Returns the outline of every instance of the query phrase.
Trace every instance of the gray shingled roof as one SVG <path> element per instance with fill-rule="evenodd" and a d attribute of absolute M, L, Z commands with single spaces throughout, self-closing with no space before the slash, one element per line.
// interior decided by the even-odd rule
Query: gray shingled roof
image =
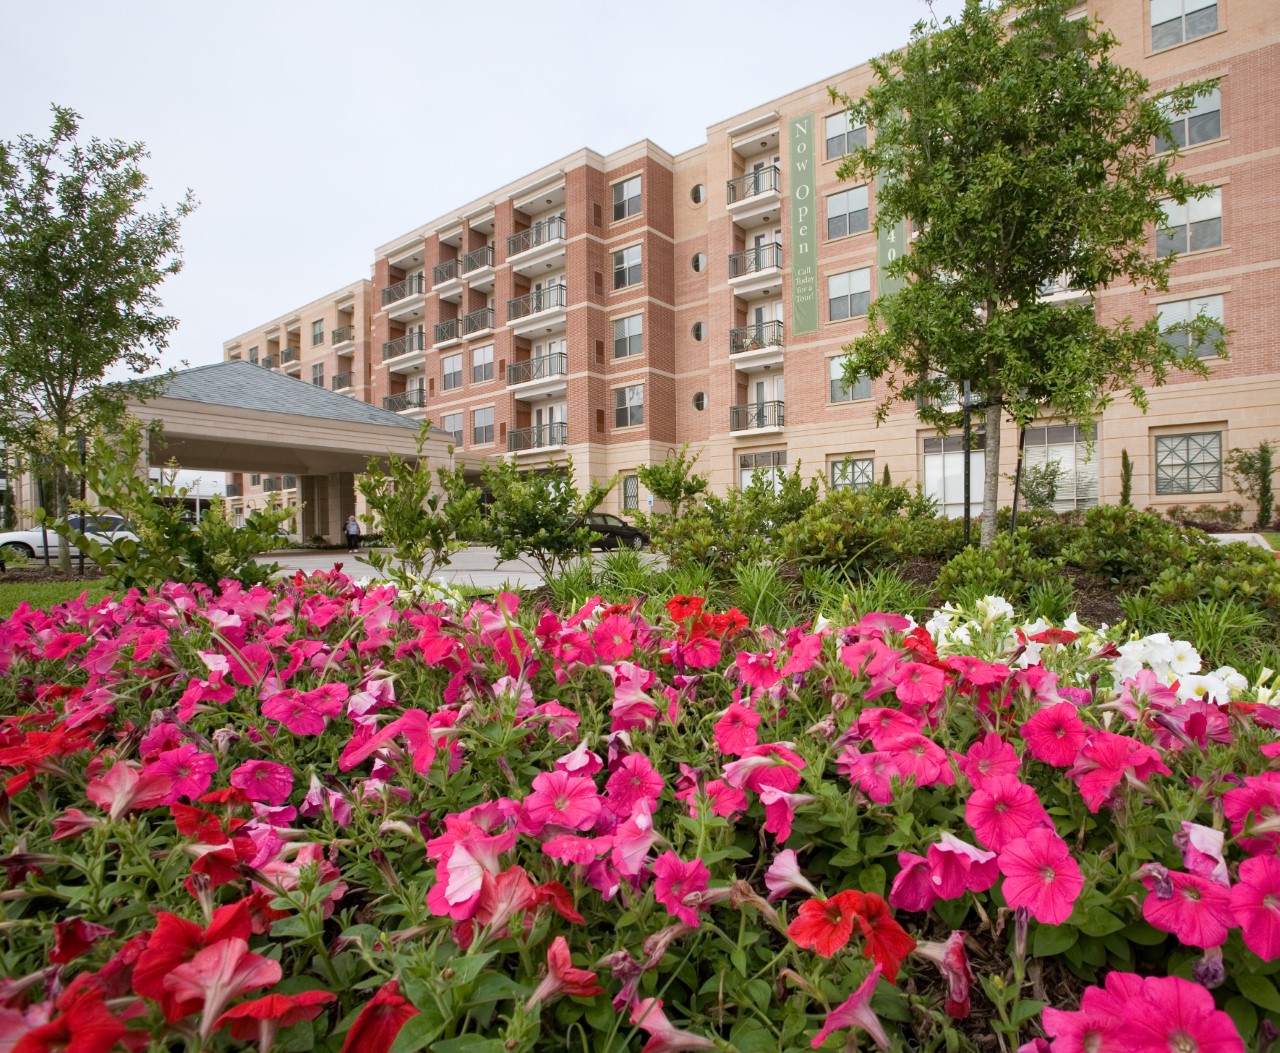
<path fill-rule="evenodd" d="M 249 410 L 359 424 L 374 424 L 416 430 L 418 422 L 381 408 L 242 360 L 229 360 L 179 371 L 165 381 L 164 397 Z M 433 427 L 433 433 L 453 439 L 449 434 Z"/>

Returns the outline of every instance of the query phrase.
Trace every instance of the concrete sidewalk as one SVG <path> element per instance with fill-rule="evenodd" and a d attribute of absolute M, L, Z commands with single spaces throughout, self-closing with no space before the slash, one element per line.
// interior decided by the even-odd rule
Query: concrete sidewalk
<path fill-rule="evenodd" d="M 506 585 L 533 589 L 542 584 L 542 577 L 538 569 L 522 560 L 499 562 L 494 548 L 473 546 L 454 553 L 450 565 L 436 571 L 432 579 L 442 583 L 463 584 L 486 590 L 496 590 Z M 300 570 L 307 573 L 341 566 L 344 572 L 357 579 L 373 574 L 372 568 L 361 560 L 364 551 L 348 552 L 344 550 L 308 550 L 288 549 L 262 555 L 262 560 L 280 563 L 283 573 L 291 574 Z"/>

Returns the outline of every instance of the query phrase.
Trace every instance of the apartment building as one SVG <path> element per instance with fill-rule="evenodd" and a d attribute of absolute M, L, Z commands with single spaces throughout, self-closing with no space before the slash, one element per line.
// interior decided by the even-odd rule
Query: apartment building
<path fill-rule="evenodd" d="M 376 249 L 372 283 L 357 283 L 367 297 L 368 339 L 352 360 L 365 379 L 352 393 L 443 428 L 470 457 L 510 457 L 531 469 L 571 457 L 581 478 L 621 477 L 610 506 L 623 513 L 648 505 L 634 470 L 689 441 L 718 490 L 799 466 L 839 487 L 864 485 L 887 470 L 896 482 L 921 483 L 951 515 L 963 511 L 961 442 L 921 424 L 910 405 L 900 404 L 877 426 L 875 410 L 887 392 L 879 382 L 843 383 L 841 348 L 865 330 L 868 305 L 884 291 L 882 267 L 905 247 L 906 230 L 875 231 L 875 185 L 838 180 L 839 161 L 865 135 L 829 97 L 829 85 L 856 98 L 873 82 L 866 64 L 712 125 L 703 144 L 673 156 L 647 140 L 609 155 L 583 149 L 430 221 Z M 1229 330 L 1230 360 L 1211 362 L 1209 378 L 1179 377 L 1150 393 L 1147 414 L 1118 399 L 1095 422 L 1093 443 L 1076 428 L 1045 420 L 1026 433 L 1027 462 L 1061 461 L 1066 471 L 1057 502 L 1063 509 L 1118 500 L 1122 450 L 1134 462 L 1133 499 L 1136 505 L 1225 504 L 1234 499 L 1223 461 L 1230 449 L 1280 437 L 1280 310 L 1276 295 L 1280 273 L 1280 88 L 1280 7 L 1266 0 L 1090 0 L 1086 9 L 1120 38 L 1119 60 L 1144 72 L 1158 93 L 1188 81 L 1217 78 L 1219 86 L 1179 123 L 1180 170 L 1217 188 L 1213 198 L 1169 211 L 1170 233 L 1151 231 L 1152 253 L 1178 252 L 1166 294 L 1116 287 L 1098 295 L 1104 317 L 1177 321 L 1207 310 Z M 323 300 L 272 324 L 306 341 Z M 228 353 L 265 348 L 265 328 L 228 343 Z M 1013 473 L 1016 442 L 1004 441 L 1001 471 Z M 1067 300 L 1083 294 L 1053 285 L 1044 295 Z M 981 438 L 971 469 L 982 478 Z"/>

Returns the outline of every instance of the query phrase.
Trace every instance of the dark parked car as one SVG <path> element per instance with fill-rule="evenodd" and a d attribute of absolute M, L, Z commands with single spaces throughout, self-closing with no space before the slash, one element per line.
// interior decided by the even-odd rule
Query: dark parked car
<path fill-rule="evenodd" d="M 583 518 L 583 524 L 600 536 L 593 543 L 592 547 L 602 549 L 614 549 L 624 546 L 638 549 L 646 547 L 651 539 L 647 534 L 614 515 L 599 513 L 590 513 Z"/>

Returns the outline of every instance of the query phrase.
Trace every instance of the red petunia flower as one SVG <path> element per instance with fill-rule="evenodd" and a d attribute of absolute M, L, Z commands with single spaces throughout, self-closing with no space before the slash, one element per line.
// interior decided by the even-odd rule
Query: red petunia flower
<path fill-rule="evenodd" d="M 418 1010 L 401 995 L 397 981 L 393 980 L 382 986 L 374 997 L 359 1013 L 347 1034 L 340 1053 L 388 1053 L 397 1036 L 405 1024 L 418 1014 Z"/>
<path fill-rule="evenodd" d="M 865 940 L 865 955 L 872 959 L 890 983 L 894 983 L 902 962 L 916 947 L 916 942 L 892 917 L 889 906 L 882 897 L 874 893 L 865 893 L 863 897 L 863 905 L 856 916 Z"/>
<path fill-rule="evenodd" d="M 54 924 L 55 937 L 53 950 L 49 953 L 49 963 L 54 964 L 66 964 L 76 959 L 100 940 L 115 933 L 113 929 L 89 922 L 82 918 L 76 918 Z"/>
<path fill-rule="evenodd" d="M 796 917 L 788 927 L 787 933 L 799 947 L 814 950 L 819 956 L 830 958 L 847 944 L 852 934 L 855 918 L 865 909 L 865 896 L 857 890 L 844 890 L 826 900 L 811 898 L 801 905 Z"/>
<path fill-rule="evenodd" d="M 561 995 L 590 998 L 603 992 L 603 988 L 597 983 L 597 974 L 589 970 L 574 967 L 567 942 L 563 936 L 557 936 L 547 950 L 547 974 L 527 1001 L 525 1008 L 527 1013 L 536 1005 Z"/>
<path fill-rule="evenodd" d="M 272 994 L 239 1004 L 223 1013 L 214 1025 L 219 1028 L 228 1025 L 232 1037 L 240 1041 L 258 1041 L 258 1053 L 269 1053 L 278 1030 L 305 1021 L 315 1019 L 321 1012 L 323 1006 L 337 1000 L 335 995 L 327 991 L 313 990 L 292 995 Z"/>

